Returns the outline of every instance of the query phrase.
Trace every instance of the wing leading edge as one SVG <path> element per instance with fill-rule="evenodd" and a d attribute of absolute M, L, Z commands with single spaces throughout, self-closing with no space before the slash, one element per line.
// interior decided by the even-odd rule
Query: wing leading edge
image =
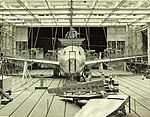
<path fill-rule="evenodd" d="M 101 59 L 88 61 L 85 61 L 85 65 L 91 65 L 101 63 L 107 62 L 120 61 L 124 60 L 133 59 L 140 58 L 147 57 L 147 55 L 142 55 L 140 56 L 125 57 L 120 58 L 108 59 Z"/>
<path fill-rule="evenodd" d="M 45 60 L 31 59 L 27 59 L 19 58 L 15 58 L 7 57 L 7 59 L 9 59 L 19 61 L 24 61 L 38 63 L 42 63 L 55 65 L 59 65 L 59 61 L 57 61 Z"/>

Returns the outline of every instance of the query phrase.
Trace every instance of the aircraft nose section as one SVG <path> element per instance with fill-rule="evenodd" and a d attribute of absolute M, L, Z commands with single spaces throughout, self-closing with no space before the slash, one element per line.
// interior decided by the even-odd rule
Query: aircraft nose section
<path fill-rule="evenodd" d="M 65 66 L 66 64 L 66 70 L 71 73 L 75 73 L 75 72 L 79 71 L 80 63 L 77 59 L 73 58 L 71 58 L 67 60 Z"/>

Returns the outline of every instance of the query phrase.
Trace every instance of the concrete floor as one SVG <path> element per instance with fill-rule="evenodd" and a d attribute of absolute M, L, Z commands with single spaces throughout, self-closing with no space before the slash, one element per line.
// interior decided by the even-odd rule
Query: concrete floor
<path fill-rule="evenodd" d="M 12 82 L 13 86 L 12 90 L 13 92 L 11 96 L 14 100 L 6 105 L 1 105 L 0 110 L 0 116 L 4 116 L 23 117 L 71 117 L 81 109 L 77 105 L 73 104 L 60 100 L 57 96 L 50 94 L 45 90 L 35 90 L 35 86 L 36 87 L 40 86 L 40 83 L 39 78 L 28 79 L 24 81 L 28 81 L 26 83 L 22 83 L 21 78 L 19 77 L 12 77 Z M 132 97 L 131 104 L 132 109 L 138 114 L 142 117 L 149 117 L 150 115 L 150 111 L 149 111 L 139 104 L 142 104 L 149 109 L 150 109 L 150 84 L 149 80 L 145 79 L 143 81 L 140 75 L 127 74 L 126 72 L 122 72 L 122 75 L 124 73 L 126 74 L 121 76 L 116 77 L 116 79 L 120 84 L 120 93 L 118 94 L 122 94 L 126 93 Z M 56 87 L 58 86 L 62 86 L 63 83 L 65 79 L 60 79 L 46 78 L 44 84 L 50 88 Z M 32 74 L 46 74 L 48 75 L 52 73 L 51 71 L 47 70 L 35 70 L 37 71 L 32 71 Z M 127 113 L 126 117 L 138 117 L 137 115 L 132 112 L 133 113 L 128 113 L 128 110 Z M 107 70 L 103 72 L 108 75 L 108 74 L 112 74 L 115 72 L 113 71 L 107 71 Z M 93 70 L 93 74 L 99 75 L 99 74 L 98 70 Z"/>
<path fill-rule="evenodd" d="M 65 116 L 66 117 L 70 117 L 74 115 L 74 113 L 78 112 L 81 109 L 77 105 L 66 103 L 63 101 L 59 99 L 59 97 L 52 95 L 48 94 L 47 90 L 35 90 L 35 86 L 36 87 L 40 86 L 40 83 L 39 78 L 27 79 L 27 83 L 22 83 L 21 78 L 17 77 L 11 77 L 13 78 L 12 81 L 13 88 L 12 89 L 13 92 L 11 96 L 14 100 L 6 105 L 1 105 L 0 110 L 0 117 L 3 116 L 23 117 L 63 117 L 64 114 Z M 62 86 L 63 83 L 65 79 L 60 79 L 46 78 L 44 84 L 50 88 L 56 87 L 58 86 Z M 36 70 L 37 74 L 42 73 L 44 73 L 42 69 L 41 72 Z M 33 71 L 34 73 L 36 72 L 34 71 Z M 65 108 L 65 112 L 64 110 Z"/>
<path fill-rule="evenodd" d="M 140 76 L 134 76 L 130 77 L 118 77 L 117 79 L 120 84 L 120 93 L 127 94 L 131 96 L 131 105 L 134 111 L 138 113 L 140 116 L 141 117 L 150 117 L 150 85 L 149 83 L 150 81 L 147 79 L 142 80 L 142 77 Z"/>
<path fill-rule="evenodd" d="M 119 82 L 119 90 L 120 90 L 119 94 L 126 94 L 130 96 L 131 96 L 131 108 L 132 108 L 134 112 L 138 114 L 137 116 L 144 117 L 150 117 L 150 80 L 145 78 L 143 79 L 145 80 L 143 80 L 141 75 L 138 75 L 131 73 L 120 71 L 104 70 L 104 74 L 107 76 L 111 75 L 115 75 L 118 77 L 114 77 L 115 80 Z M 93 70 L 94 73 L 93 74 L 98 72 L 98 70 Z M 127 114 L 128 117 L 131 114 Z M 130 117 L 134 116 L 133 117 L 137 115 L 132 116 Z"/>

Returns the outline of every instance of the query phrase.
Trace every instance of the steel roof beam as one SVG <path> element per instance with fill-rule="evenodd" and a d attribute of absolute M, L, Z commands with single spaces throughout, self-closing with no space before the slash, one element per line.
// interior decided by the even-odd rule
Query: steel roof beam
<path fill-rule="evenodd" d="M 39 19 L 38 20 L 35 16 L 28 8 L 21 0 L 17 0 L 17 1 L 29 14 L 30 15 L 34 17 L 35 21 L 41 24 L 42 24 Z"/>
<path fill-rule="evenodd" d="M 56 26 L 57 24 L 58 26 L 57 21 L 55 18 L 54 14 L 53 14 L 49 4 L 47 0 L 45 0 L 45 1 L 50 13 L 52 16 L 56 24 Z"/>

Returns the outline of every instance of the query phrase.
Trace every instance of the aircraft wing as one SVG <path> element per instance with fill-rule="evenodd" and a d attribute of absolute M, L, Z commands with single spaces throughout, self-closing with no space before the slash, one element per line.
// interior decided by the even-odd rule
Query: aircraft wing
<path fill-rule="evenodd" d="M 38 63 L 42 63 L 55 65 L 59 65 L 59 61 L 46 60 L 34 59 L 27 59 L 19 58 L 15 58 L 7 57 L 7 59 L 9 59 L 19 61 L 24 61 Z"/>
<path fill-rule="evenodd" d="M 109 62 L 118 61 L 132 59 L 145 57 L 148 55 L 140 55 L 142 56 L 138 56 L 126 57 L 119 58 L 109 59 L 101 59 L 88 61 L 85 61 L 85 65 L 89 65 L 101 63 Z"/>
<path fill-rule="evenodd" d="M 97 95 L 92 94 L 94 95 L 87 94 L 83 94 L 85 95 L 59 95 L 59 97 L 64 99 L 65 100 L 66 100 L 70 98 L 78 100 L 85 100 L 92 99 L 101 98 L 103 96 L 99 94 Z"/>

